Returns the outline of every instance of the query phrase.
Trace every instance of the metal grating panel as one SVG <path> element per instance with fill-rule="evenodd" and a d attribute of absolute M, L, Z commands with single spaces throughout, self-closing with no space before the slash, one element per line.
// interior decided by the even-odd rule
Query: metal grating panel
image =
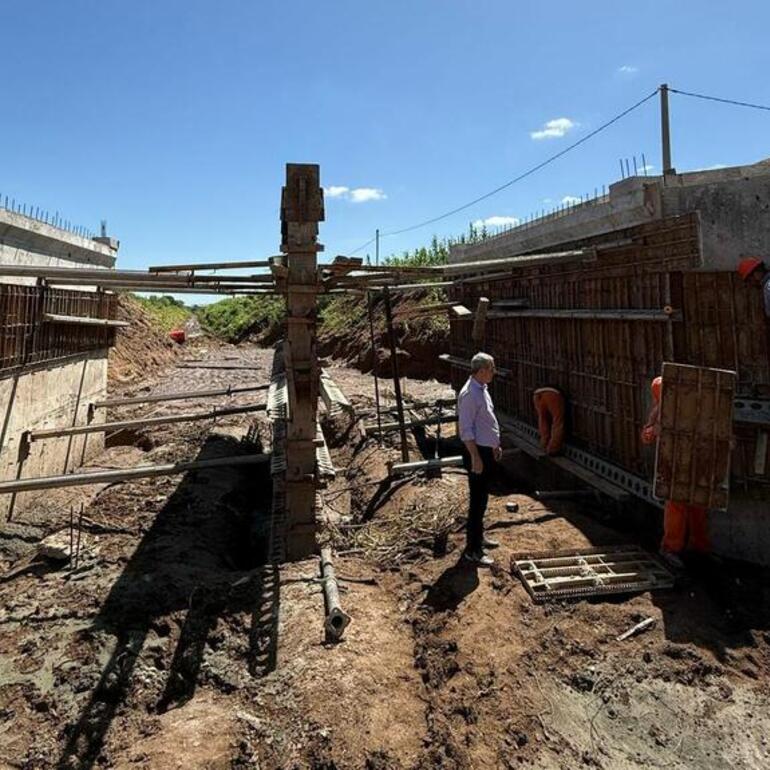
<path fill-rule="evenodd" d="M 770 425 L 770 400 L 762 399 L 748 399 L 739 397 L 734 400 L 734 420 L 738 422 L 744 422 Z"/>
<path fill-rule="evenodd" d="M 271 475 L 284 474 L 287 468 L 286 447 L 286 440 L 287 430 L 286 421 L 282 420 L 274 420 L 272 424 L 272 442 L 271 465 Z"/>
<path fill-rule="evenodd" d="M 328 373 L 322 368 L 320 378 L 320 393 L 329 415 L 335 415 L 342 411 L 348 412 L 349 414 L 354 415 L 354 409 L 347 398 Z"/>
<path fill-rule="evenodd" d="M 675 577 L 653 556 L 633 545 L 603 547 L 543 552 L 513 554 L 510 567 L 536 603 L 614 594 L 640 592 L 673 587 Z"/>
<path fill-rule="evenodd" d="M 569 445 L 565 444 L 562 451 L 562 455 L 623 489 L 653 505 L 662 507 L 661 500 L 653 495 L 652 486 L 648 481 L 631 473 L 624 469 L 590 453 Z M 536 448 L 540 457 L 544 454 L 539 448 L 539 436 L 536 428 L 528 424 L 506 415 L 502 421 L 505 428 Z"/>
<path fill-rule="evenodd" d="M 289 409 L 287 381 L 286 377 L 283 373 L 279 373 L 272 376 L 268 392 L 267 405 L 267 414 L 271 420 L 285 420 L 290 418 Z"/>
<path fill-rule="evenodd" d="M 336 477 L 336 470 L 333 464 L 323 432 L 319 424 L 317 422 L 316 440 L 323 443 L 316 447 L 316 459 L 318 475 L 321 479 L 332 479 Z"/>

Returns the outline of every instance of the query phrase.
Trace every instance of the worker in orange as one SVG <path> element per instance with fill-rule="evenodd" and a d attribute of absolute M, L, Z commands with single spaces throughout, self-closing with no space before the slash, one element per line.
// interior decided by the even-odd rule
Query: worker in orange
<path fill-rule="evenodd" d="M 741 278 L 747 282 L 755 282 L 760 284 L 762 288 L 764 308 L 766 316 L 770 317 L 770 273 L 762 260 L 752 257 L 742 259 L 738 266 L 737 271 Z"/>
<path fill-rule="evenodd" d="M 535 390 L 533 394 L 533 401 L 538 420 L 538 427 L 541 446 L 546 453 L 551 456 L 559 454 L 563 446 L 565 434 L 565 400 L 563 395 L 556 387 L 546 386 Z"/>
<path fill-rule="evenodd" d="M 707 509 L 700 506 L 667 500 L 664 509 L 664 532 L 659 554 L 670 564 L 678 568 L 684 567 L 679 555 L 686 549 L 699 553 L 709 553 L 710 549 L 708 534 Z M 651 384 L 653 404 L 641 434 L 641 439 L 644 444 L 652 444 L 657 441 L 660 431 L 660 412 L 662 388 L 662 377 L 656 377 Z"/>

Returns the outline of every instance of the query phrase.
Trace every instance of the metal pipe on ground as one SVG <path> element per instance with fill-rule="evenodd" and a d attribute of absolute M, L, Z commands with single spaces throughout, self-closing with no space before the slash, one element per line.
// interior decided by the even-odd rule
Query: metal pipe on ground
<path fill-rule="evenodd" d="M 221 389 L 204 390 L 152 395 L 118 399 L 111 399 L 91 403 L 93 408 L 109 408 L 127 405 L 189 399 L 194 398 L 204 398 L 220 396 L 229 396 L 242 393 L 265 390 L 269 389 L 269 384 L 263 384 L 255 386 L 229 387 Z"/>
<path fill-rule="evenodd" d="M 454 414 L 413 420 L 404 424 L 406 428 L 436 425 L 451 423 L 457 421 L 457 416 Z M 384 423 L 379 426 L 366 426 L 365 431 L 366 435 L 371 435 L 377 433 L 381 433 L 399 430 L 402 425 L 398 422 Z"/>
<path fill-rule="evenodd" d="M 210 468 L 261 464 L 270 460 L 270 454 L 256 454 L 226 457 L 205 460 L 148 466 L 139 466 L 131 469 L 90 472 L 24 479 L 0 482 L 0 494 L 16 493 L 90 484 L 111 483 L 158 476 L 173 475 Z"/>
<path fill-rule="evenodd" d="M 389 464 L 389 475 L 394 476 L 422 470 L 428 470 L 445 467 L 460 466 L 463 464 L 463 456 L 448 457 L 405 463 Z"/>
<path fill-rule="evenodd" d="M 266 404 L 241 407 L 229 407 L 221 409 L 214 409 L 207 412 L 189 413 L 178 415 L 169 415 L 105 423 L 97 423 L 86 425 L 29 431 L 27 435 L 30 441 L 34 441 L 57 437 L 106 432 L 111 432 L 120 430 L 210 419 L 231 415 L 248 413 L 266 410 Z"/>
<path fill-rule="evenodd" d="M 331 547 L 323 547 L 321 551 L 321 560 L 320 564 L 322 581 L 324 593 L 326 615 L 324 625 L 326 642 L 340 642 L 346 628 L 351 621 L 350 616 L 342 610 L 339 595 L 339 588 L 332 561 Z"/>
<path fill-rule="evenodd" d="M 598 498 L 600 494 L 595 490 L 590 490 L 583 489 L 579 490 L 535 490 L 534 497 L 539 500 L 554 500 L 580 498 Z"/>

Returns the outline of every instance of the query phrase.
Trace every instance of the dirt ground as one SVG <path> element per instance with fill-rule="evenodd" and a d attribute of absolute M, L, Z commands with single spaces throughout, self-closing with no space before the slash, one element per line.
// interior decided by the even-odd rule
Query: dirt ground
<path fill-rule="evenodd" d="M 488 530 L 501 543 L 493 570 L 476 570 L 461 560 L 466 481 L 461 470 L 388 484 L 386 461 L 401 458 L 395 444 L 363 438 L 359 425 L 337 417 L 326 421 L 326 434 L 338 474 L 324 494 L 325 539 L 336 545 L 343 605 L 353 618 L 342 643 L 330 646 L 323 639 L 323 601 L 316 558 L 279 567 L 262 566 L 253 538 L 271 502 L 268 468 L 231 468 L 46 494 L 39 506 L 0 528 L 0 768 L 218 768 L 411 770 L 489 768 L 764 768 L 769 766 L 770 584 L 765 573 L 740 564 L 698 564 L 673 590 L 600 600 L 535 606 L 508 566 L 513 552 L 634 542 L 621 523 L 573 502 L 540 503 L 509 477 L 501 477 L 489 504 Z M 155 428 L 125 435 L 91 464 L 109 467 L 236 454 L 260 448 L 268 433 L 262 413 Z M 251 346 L 228 347 L 199 340 L 183 354 L 204 364 L 251 365 L 255 370 L 167 369 L 141 385 L 116 385 L 115 393 L 158 392 L 267 381 L 271 352 Z M 79 564 L 39 559 L 23 569 L 44 534 L 69 527 L 70 506 L 77 512 L 85 505 Z M 329 371 L 362 415 L 372 414 L 372 378 L 332 365 Z M 122 408 L 111 416 L 196 410 L 212 405 L 207 401 Z M 449 395 L 443 383 L 408 381 L 407 393 L 414 400 Z M 410 454 L 415 460 L 433 451 L 431 433 L 410 436 Z M 657 621 L 651 630 L 620 643 L 616 636 L 647 616 Z M 261 394 L 238 396 L 238 404 L 264 400 Z M 517 514 L 505 510 L 511 500 L 520 503 Z"/>

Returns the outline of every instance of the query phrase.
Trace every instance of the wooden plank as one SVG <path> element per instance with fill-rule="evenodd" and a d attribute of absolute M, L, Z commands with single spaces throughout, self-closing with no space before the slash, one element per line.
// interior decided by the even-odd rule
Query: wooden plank
<path fill-rule="evenodd" d="M 452 306 L 451 311 L 456 320 L 460 320 L 469 319 L 473 317 L 472 312 L 468 308 L 461 304 L 457 304 Z"/>
<path fill-rule="evenodd" d="M 485 297 L 479 297 L 473 324 L 471 336 L 472 340 L 478 344 L 482 344 L 485 336 L 485 328 L 488 309 L 491 301 Z"/>
<path fill-rule="evenodd" d="M 44 313 L 43 317 L 45 321 L 56 323 L 82 325 L 100 326 L 105 327 L 124 328 L 131 325 L 127 322 L 109 319 L 62 315 L 50 313 Z"/>
<path fill-rule="evenodd" d="M 660 434 L 657 446 L 654 485 L 655 495 L 663 499 L 715 509 L 726 510 L 729 499 L 729 476 L 732 434 L 733 406 L 737 381 L 736 373 L 732 371 L 664 362 L 662 371 L 663 383 L 660 411 Z"/>

